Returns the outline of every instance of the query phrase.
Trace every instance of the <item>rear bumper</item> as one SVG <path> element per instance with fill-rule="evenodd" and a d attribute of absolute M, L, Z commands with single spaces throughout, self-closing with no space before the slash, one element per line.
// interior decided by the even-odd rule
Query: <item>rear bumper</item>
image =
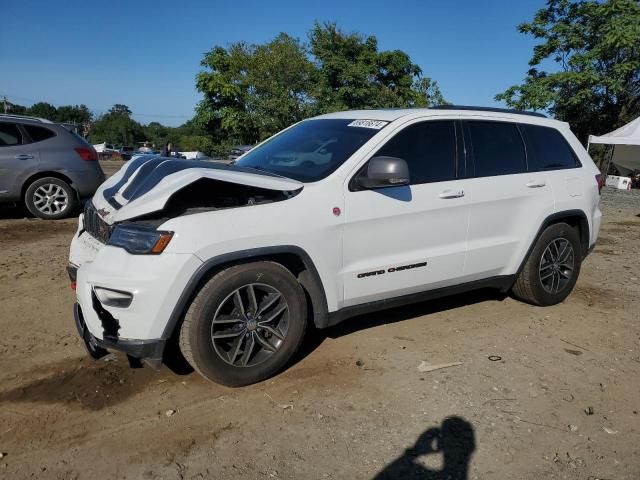
<path fill-rule="evenodd" d="M 62 172 L 69 177 L 72 183 L 80 198 L 84 198 L 91 197 L 102 183 L 104 182 L 106 177 L 98 163 L 94 168 L 88 168 L 81 170 L 68 171 Z"/>
<path fill-rule="evenodd" d="M 116 337 L 111 337 L 105 336 L 102 340 L 91 334 L 86 325 L 83 314 L 82 309 L 78 303 L 74 303 L 73 312 L 75 323 L 78 333 L 82 339 L 87 352 L 92 358 L 97 359 L 101 358 L 107 354 L 109 350 L 116 350 L 122 352 L 135 359 L 143 360 L 153 367 L 157 368 L 162 364 L 162 360 L 165 344 L 165 340 L 146 340 L 120 339 Z"/>

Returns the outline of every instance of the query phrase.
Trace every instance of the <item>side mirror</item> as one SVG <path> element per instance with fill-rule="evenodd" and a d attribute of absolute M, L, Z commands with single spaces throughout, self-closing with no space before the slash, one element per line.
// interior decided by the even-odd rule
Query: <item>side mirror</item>
<path fill-rule="evenodd" d="M 367 169 L 358 177 L 357 182 L 360 187 L 367 189 L 372 189 L 408 185 L 410 184 L 409 169 L 406 161 L 400 158 L 387 156 L 376 156 L 369 160 Z"/>

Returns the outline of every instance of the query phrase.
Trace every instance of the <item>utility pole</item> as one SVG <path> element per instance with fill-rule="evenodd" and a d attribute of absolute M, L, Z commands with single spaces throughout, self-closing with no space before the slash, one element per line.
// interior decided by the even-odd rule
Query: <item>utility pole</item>
<path fill-rule="evenodd" d="M 8 107 L 7 104 L 7 99 L 6 94 L 4 97 L 3 95 L 4 107 L 4 113 L 7 114 Z"/>

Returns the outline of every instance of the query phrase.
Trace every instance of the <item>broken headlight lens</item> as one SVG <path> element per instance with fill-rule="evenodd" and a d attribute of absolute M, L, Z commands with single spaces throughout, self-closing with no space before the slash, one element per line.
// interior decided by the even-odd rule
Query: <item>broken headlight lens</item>
<path fill-rule="evenodd" d="M 158 254 L 162 253 L 172 238 L 173 232 L 155 230 L 154 228 L 140 225 L 126 224 L 122 224 L 116 226 L 109 240 L 109 245 L 120 247 L 132 254 Z"/>

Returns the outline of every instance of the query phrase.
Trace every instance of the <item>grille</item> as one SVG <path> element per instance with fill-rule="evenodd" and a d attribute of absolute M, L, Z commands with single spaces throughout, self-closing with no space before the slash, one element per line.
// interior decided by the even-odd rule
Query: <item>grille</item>
<path fill-rule="evenodd" d="M 87 202 L 84 211 L 84 229 L 95 238 L 103 243 L 107 244 L 112 232 L 112 226 L 108 225 L 99 215 L 92 202 Z"/>

